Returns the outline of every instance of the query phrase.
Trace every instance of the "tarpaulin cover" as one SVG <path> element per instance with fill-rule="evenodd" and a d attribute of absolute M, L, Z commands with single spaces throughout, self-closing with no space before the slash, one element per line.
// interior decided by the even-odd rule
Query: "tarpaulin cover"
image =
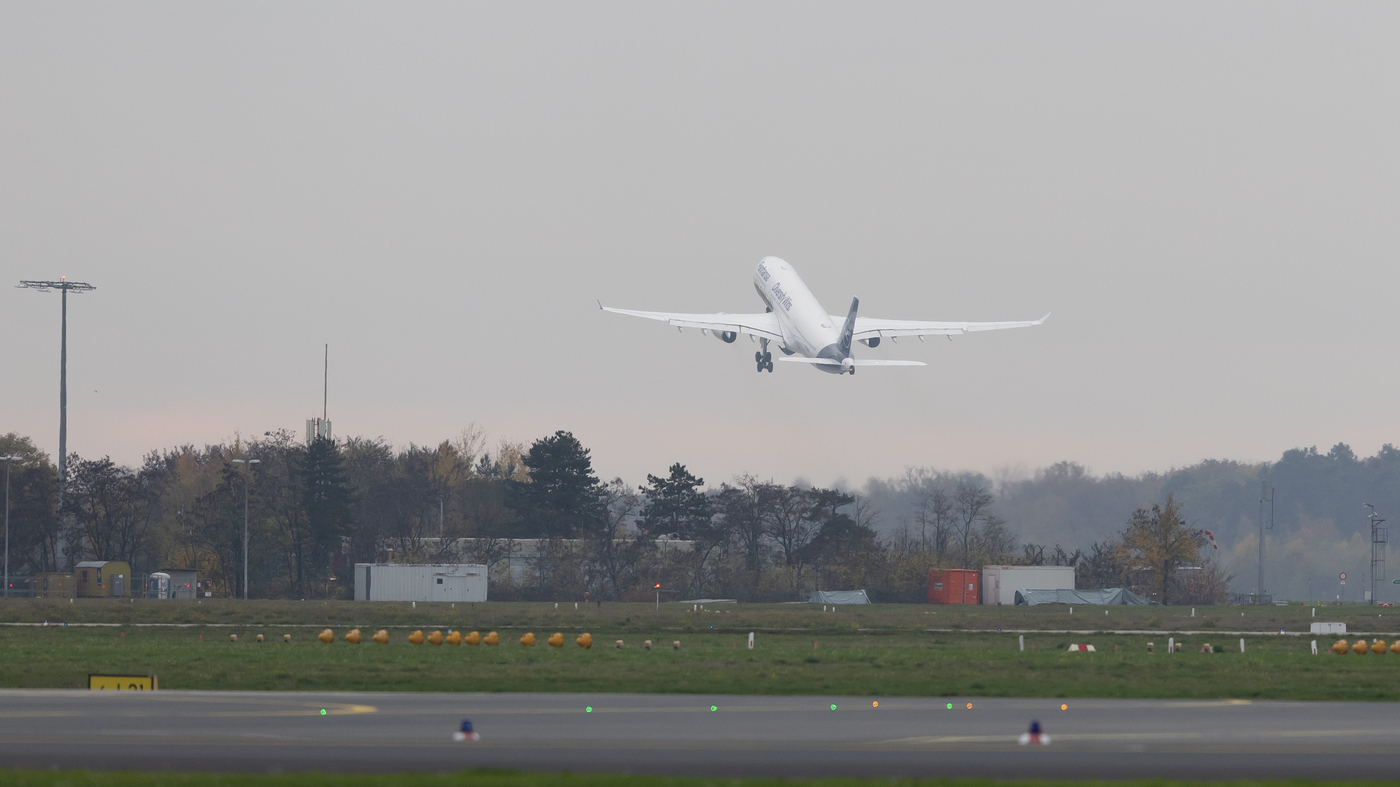
<path fill-rule="evenodd" d="M 1015 592 L 1015 605 L 1064 604 L 1101 605 L 1148 605 L 1156 603 L 1123 588 L 1095 590 L 1049 589 L 1020 589 Z"/>
<path fill-rule="evenodd" d="M 871 604 L 865 590 L 855 590 L 853 591 L 814 591 L 808 599 L 808 603 L 837 604 Z"/>

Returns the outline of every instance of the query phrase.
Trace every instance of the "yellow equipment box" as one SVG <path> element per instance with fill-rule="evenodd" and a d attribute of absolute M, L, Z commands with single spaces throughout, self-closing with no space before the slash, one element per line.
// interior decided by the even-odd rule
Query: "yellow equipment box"
<path fill-rule="evenodd" d="M 153 675 L 121 675 L 89 674 L 89 689 L 94 690 L 122 690 L 153 691 L 158 689 L 157 677 Z"/>

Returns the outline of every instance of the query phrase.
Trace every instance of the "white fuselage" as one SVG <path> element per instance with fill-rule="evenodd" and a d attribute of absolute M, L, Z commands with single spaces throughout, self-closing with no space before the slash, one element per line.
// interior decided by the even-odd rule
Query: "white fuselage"
<path fill-rule="evenodd" d="M 779 258 L 769 256 L 761 261 L 754 274 L 754 283 L 759 295 L 776 317 L 783 337 L 783 350 L 812 358 L 825 357 L 840 361 L 839 343 L 841 327 L 833 317 L 829 315 L 791 266 Z M 841 367 L 818 366 L 824 371 L 841 374 Z"/>

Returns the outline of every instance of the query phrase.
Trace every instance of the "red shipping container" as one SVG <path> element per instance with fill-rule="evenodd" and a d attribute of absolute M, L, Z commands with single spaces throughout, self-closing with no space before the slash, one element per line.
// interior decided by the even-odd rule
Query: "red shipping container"
<path fill-rule="evenodd" d="M 930 569 L 928 581 L 928 599 L 930 604 L 980 604 L 980 571 L 969 569 Z"/>

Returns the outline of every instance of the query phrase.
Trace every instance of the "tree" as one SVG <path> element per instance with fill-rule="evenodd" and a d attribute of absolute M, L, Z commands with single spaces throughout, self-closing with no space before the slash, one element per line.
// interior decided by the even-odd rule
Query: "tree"
<path fill-rule="evenodd" d="M 627 537 L 625 522 L 637 513 L 641 502 L 633 487 L 618 477 L 603 487 L 602 517 L 597 528 L 589 534 L 592 557 L 599 572 L 611 587 L 614 598 L 618 598 L 635 583 L 635 571 L 639 557 L 649 545 L 640 536 L 634 540 Z M 596 588 L 601 582 L 594 582 Z"/>
<path fill-rule="evenodd" d="M 931 545 L 940 564 L 944 557 L 954 522 L 954 504 L 943 488 L 925 486 L 919 493 L 916 520 L 919 526 L 920 551 L 928 551 Z M 928 538 L 932 535 L 931 544 Z"/>
<path fill-rule="evenodd" d="M 1153 597 L 1166 603 L 1174 574 L 1184 564 L 1193 564 L 1198 561 L 1200 548 L 1205 542 L 1203 531 L 1189 527 L 1180 514 L 1181 507 L 1169 493 L 1164 504 L 1160 506 L 1154 504 L 1150 512 L 1140 508 L 1134 511 L 1123 533 L 1120 549 L 1124 560 L 1130 567 L 1149 572 L 1148 584 Z"/>
<path fill-rule="evenodd" d="M 685 540 L 695 540 L 699 532 L 708 526 L 712 513 L 709 497 L 699 490 L 704 486 L 704 480 L 693 475 L 680 462 L 669 467 L 669 476 L 662 478 L 648 474 L 647 478 L 648 484 L 640 489 L 647 499 L 641 514 L 641 528 L 653 537 L 670 534 Z"/>
<path fill-rule="evenodd" d="M 763 541 L 765 534 L 765 517 L 760 501 L 760 490 L 766 486 L 749 475 L 736 479 L 736 485 L 722 484 L 714 502 L 725 533 L 735 540 L 744 554 L 748 569 L 756 580 L 762 571 L 763 559 Z"/>
<path fill-rule="evenodd" d="M 817 524 L 812 517 L 814 497 L 812 491 L 793 486 L 766 484 L 761 488 L 759 502 L 768 522 L 767 533 L 779 546 L 782 551 L 784 564 L 790 567 L 800 566 L 802 551 L 815 533 Z"/>
<path fill-rule="evenodd" d="M 599 502 L 602 498 L 601 485 L 591 466 L 590 452 L 569 432 L 557 431 L 554 435 L 536 440 L 522 460 L 529 475 L 528 482 L 508 481 L 508 504 L 520 514 L 522 529 L 521 535 L 526 537 L 569 538 L 592 529 L 601 517 Z"/>
<path fill-rule="evenodd" d="M 81 543 L 83 555 L 98 560 L 120 560 L 131 564 L 143 545 L 150 525 L 154 496 L 145 479 L 126 467 L 118 466 L 107 457 L 97 460 L 84 460 L 74 453 L 71 460 L 63 512 L 73 516 L 72 542 Z"/>
<path fill-rule="evenodd" d="M 62 539 L 57 512 L 57 473 L 47 456 L 35 446 L 30 438 L 9 432 L 0 436 L 0 455 L 21 457 L 20 461 L 8 463 L 9 481 L 11 572 L 12 576 L 28 567 L 36 571 L 58 571 Z"/>
<path fill-rule="evenodd" d="M 1085 589 L 1103 589 L 1123 586 L 1124 567 L 1118 541 L 1107 539 L 1092 544 L 1089 551 L 1075 565 L 1076 586 Z"/>
<path fill-rule="evenodd" d="M 313 577 L 320 577 L 323 569 L 329 573 L 331 553 L 349 533 L 353 518 L 354 495 L 349 484 L 339 445 L 334 440 L 318 438 L 308 447 L 302 470 L 303 488 L 303 502 L 312 548 L 310 564 L 306 573 Z"/>
<path fill-rule="evenodd" d="M 960 561 L 963 568 L 971 568 L 973 560 L 973 539 L 978 526 L 987 520 L 994 498 L 986 488 L 969 481 L 958 483 L 953 500 L 954 526 L 961 543 Z"/>

